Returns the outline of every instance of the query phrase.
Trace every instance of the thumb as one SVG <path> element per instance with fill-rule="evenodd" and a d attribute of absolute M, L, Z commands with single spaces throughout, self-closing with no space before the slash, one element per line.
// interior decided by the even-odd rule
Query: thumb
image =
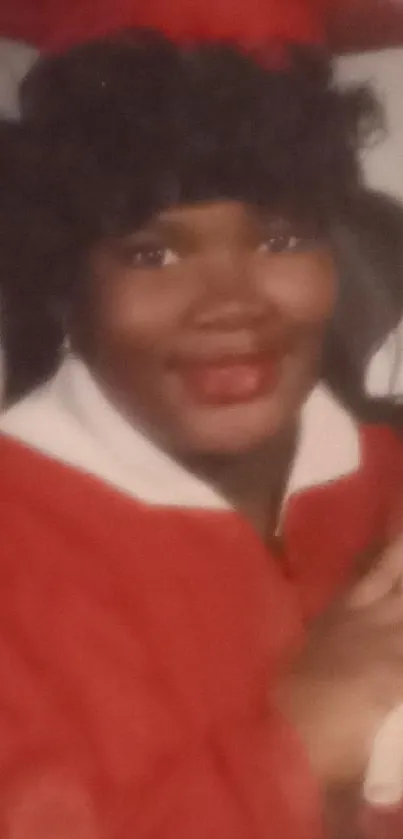
<path fill-rule="evenodd" d="M 352 608 L 364 608 L 369 606 L 396 590 L 402 588 L 403 593 L 403 533 L 402 531 L 396 540 L 385 550 L 374 566 L 353 588 L 347 596 L 347 605 Z"/>

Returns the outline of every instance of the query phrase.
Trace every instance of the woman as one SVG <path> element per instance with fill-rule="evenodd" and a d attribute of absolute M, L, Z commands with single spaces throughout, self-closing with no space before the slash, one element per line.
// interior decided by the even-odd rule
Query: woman
<path fill-rule="evenodd" d="M 4 837 L 134 837 L 187 839 L 273 837 L 305 839 L 329 835 L 324 823 L 340 788 L 352 790 L 361 782 L 373 739 L 386 714 L 402 699 L 402 604 L 394 588 L 372 605 L 333 607 L 317 632 L 312 623 L 354 583 L 365 556 L 377 554 L 387 542 L 400 491 L 401 445 L 390 424 L 400 422 L 397 408 L 365 400 L 363 390 L 350 371 L 339 324 L 349 326 L 336 271 L 337 232 L 361 195 L 356 153 L 361 121 L 372 113 L 365 93 L 337 94 L 320 59 L 283 54 L 269 70 L 227 46 L 179 49 L 160 37 L 127 34 L 112 40 L 86 45 L 37 66 L 22 89 L 22 121 L 12 145 L 20 167 L 3 225 L 4 274 L 3 300 L 9 400 L 31 391 L 7 411 L 1 423 L 1 506 L 0 807 Z M 25 380 L 16 344 L 24 348 Z M 338 402 L 321 378 L 340 394 Z"/>

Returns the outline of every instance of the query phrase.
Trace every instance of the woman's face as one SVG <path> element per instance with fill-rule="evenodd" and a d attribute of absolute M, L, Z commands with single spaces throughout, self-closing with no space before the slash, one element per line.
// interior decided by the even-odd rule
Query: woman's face
<path fill-rule="evenodd" d="M 82 354 L 117 406 L 161 444 L 183 455 L 210 453 L 234 454 L 250 451 L 291 424 L 317 376 L 324 334 L 333 311 L 335 296 L 335 276 L 332 258 L 326 246 L 309 238 L 301 227 L 238 202 L 218 202 L 181 206 L 161 213 L 144 229 L 127 236 L 101 242 L 90 255 L 90 289 L 84 317 L 82 311 L 76 332 Z"/>

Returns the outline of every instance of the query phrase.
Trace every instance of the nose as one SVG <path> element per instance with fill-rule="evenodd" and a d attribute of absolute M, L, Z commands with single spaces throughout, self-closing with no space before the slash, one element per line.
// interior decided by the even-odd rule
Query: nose
<path fill-rule="evenodd" d="M 265 318 L 267 303 L 259 282 L 257 273 L 254 269 L 253 260 L 248 254 L 239 253 L 235 254 L 224 253 L 204 266 L 201 272 L 201 297 L 198 302 L 197 325 L 202 329 L 227 330 L 235 331 L 256 324 Z"/>

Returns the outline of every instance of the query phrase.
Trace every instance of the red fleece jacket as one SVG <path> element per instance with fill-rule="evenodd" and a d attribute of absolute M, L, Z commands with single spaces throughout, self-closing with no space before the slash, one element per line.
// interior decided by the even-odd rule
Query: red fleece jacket
<path fill-rule="evenodd" d="M 285 565 L 281 566 L 237 513 L 158 508 L 139 503 L 95 479 L 34 452 L 6 438 L 0 438 L 0 839 L 235 839 L 318 839 L 322 835 L 320 798 L 305 755 L 296 736 L 268 700 L 277 673 L 304 638 L 305 626 L 354 576 L 356 558 L 369 547 L 383 540 L 401 485 L 401 446 L 386 428 L 363 428 L 361 470 L 346 478 L 292 497 L 284 521 Z"/>

